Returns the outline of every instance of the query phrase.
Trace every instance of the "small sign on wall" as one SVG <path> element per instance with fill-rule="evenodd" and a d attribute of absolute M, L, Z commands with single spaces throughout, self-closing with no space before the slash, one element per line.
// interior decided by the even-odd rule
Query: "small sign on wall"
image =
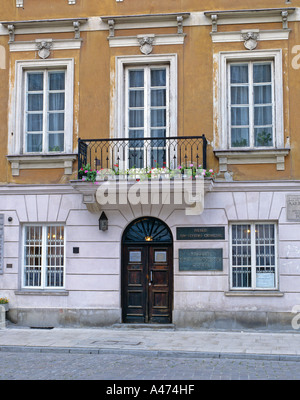
<path fill-rule="evenodd" d="M 176 232 L 177 234 L 177 240 L 225 240 L 225 227 L 221 226 L 217 227 L 178 227 Z"/>
<path fill-rule="evenodd" d="M 300 221 L 300 196 L 298 195 L 288 195 L 286 196 L 287 216 L 287 220 L 292 221 Z"/>
<path fill-rule="evenodd" d="M 179 249 L 179 271 L 223 271 L 223 249 Z"/>

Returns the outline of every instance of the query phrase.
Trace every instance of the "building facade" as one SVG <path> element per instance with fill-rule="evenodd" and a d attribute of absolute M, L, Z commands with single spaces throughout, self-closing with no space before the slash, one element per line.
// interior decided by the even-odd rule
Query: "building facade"
<path fill-rule="evenodd" d="M 298 128 L 300 124 L 299 102 L 300 80 L 300 0 L 273 0 L 271 9 L 268 1 L 210 1 L 200 5 L 198 0 L 146 1 L 130 0 L 56 0 L 46 3 L 35 0 L 2 0 L 0 12 L 0 136 L 2 140 L 0 159 L 2 174 L 0 190 L 0 295 L 9 299 L 8 317 L 13 323 L 34 327 L 75 326 L 106 326 L 118 323 L 169 324 L 184 327 L 246 329 L 295 329 L 295 319 L 300 309 L 300 147 Z"/>

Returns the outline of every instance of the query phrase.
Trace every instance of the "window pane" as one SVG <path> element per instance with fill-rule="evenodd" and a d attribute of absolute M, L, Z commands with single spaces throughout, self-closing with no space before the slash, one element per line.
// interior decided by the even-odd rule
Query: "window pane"
<path fill-rule="evenodd" d="M 132 71 L 133 70 L 129 71 L 129 87 L 144 87 L 144 70 Z"/>
<path fill-rule="evenodd" d="M 43 89 L 43 73 L 28 73 L 28 86 L 27 90 L 30 91 L 42 91 Z"/>
<path fill-rule="evenodd" d="M 49 96 L 49 109 L 50 111 L 57 110 L 64 110 L 65 106 L 65 94 L 63 93 L 50 93 Z"/>
<path fill-rule="evenodd" d="M 247 107 L 232 107 L 231 110 L 231 125 L 234 126 L 242 126 L 249 125 L 249 108 Z"/>
<path fill-rule="evenodd" d="M 64 90 L 65 88 L 65 72 L 50 72 L 49 75 L 49 90 Z"/>
<path fill-rule="evenodd" d="M 254 64 L 253 71 L 253 77 L 254 83 L 271 82 L 272 77 L 271 64 Z"/>
<path fill-rule="evenodd" d="M 158 138 L 162 137 L 162 138 L 166 136 L 166 129 L 151 129 L 151 138 Z M 164 142 L 166 141 L 158 140 L 153 140 L 152 142 L 154 146 L 160 146 L 162 142 L 166 143 Z"/>
<path fill-rule="evenodd" d="M 270 106 L 260 106 L 259 108 L 257 105 L 254 109 L 254 124 L 257 126 L 272 125 L 272 107 Z"/>
<path fill-rule="evenodd" d="M 151 92 L 151 106 L 165 106 L 166 104 L 166 91 L 165 89 L 161 89 L 157 90 L 152 89 Z"/>
<path fill-rule="evenodd" d="M 272 86 L 270 85 L 266 86 L 255 86 L 254 89 L 254 103 L 257 104 L 271 104 L 272 102 Z"/>
<path fill-rule="evenodd" d="M 142 110 L 129 110 L 129 127 L 144 127 L 144 111 Z"/>
<path fill-rule="evenodd" d="M 166 126 L 166 110 L 164 109 L 154 110 L 152 108 L 151 113 L 151 127 L 162 127 Z"/>
<path fill-rule="evenodd" d="M 232 230 L 232 284 L 234 288 L 241 287 L 251 287 L 252 283 L 251 276 L 251 225 L 232 225 L 231 232 Z"/>
<path fill-rule="evenodd" d="M 24 286 L 28 286 L 32 287 L 41 286 L 41 276 L 42 254 L 42 226 L 29 226 L 25 227 L 24 234 L 25 239 L 24 244 Z"/>
<path fill-rule="evenodd" d="M 64 270 L 64 226 L 51 226 L 47 228 L 47 236 L 46 259 L 46 266 L 47 264 L 46 273 L 46 287 L 62 287 L 64 284 L 63 278 Z"/>
<path fill-rule="evenodd" d="M 50 113 L 49 116 L 49 131 L 63 131 L 64 129 L 64 113 Z"/>
<path fill-rule="evenodd" d="M 248 147 L 249 145 L 249 129 L 247 128 L 232 128 L 231 131 L 231 146 L 234 147 Z"/>
<path fill-rule="evenodd" d="M 242 267 L 236 267 L 238 268 L 233 268 L 232 275 L 232 284 L 233 288 L 251 288 L 252 284 L 251 277 L 251 268 L 249 267 L 244 268 Z"/>
<path fill-rule="evenodd" d="M 129 133 L 129 138 L 133 139 L 144 138 L 144 130 L 130 130 Z M 145 141 L 143 140 L 131 140 L 133 141 L 129 141 L 129 147 L 132 148 L 138 147 L 139 148 L 144 147 L 144 145 Z"/>
<path fill-rule="evenodd" d="M 161 168 L 166 167 L 166 151 L 164 147 L 166 146 L 166 141 L 163 139 L 159 139 L 155 140 L 151 140 L 151 167 L 159 167 Z M 155 138 L 164 137 L 166 136 L 166 130 L 164 129 L 151 129 L 151 138 Z"/>
<path fill-rule="evenodd" d="M 162 86 L 166 86 L 166 69 L 162 69 L 158 70 L 154 69 L 155 70 L 151 70 L 151 86 L 154 87 Z"/>
<path fill-rule="evenodd" d="M 49 134 L 49 151 L 57 151 L 61 152 L 64 151 L 64 134 L 62 133 L 59 133 L 55 134 Z"/>
<path fill-rule="evenodd" d="M 27 111 L 43 111 L 43 94 L 28 94 L 28 100 L 27 107 Z"/>
<path fill-rule="evenodd" d="M 247 86 L 243 87 L 243 86 L 239 87 L 231 87 L 231 104 L 243 104 L 245 105 L 249 103 L 249 90 Z"/>
<path fill-rule="evenodd" d="M 251 225 L 232 225 L 232 266 L 251 266 Z"/>
<path fill-rule="evenodd" d="M 275 226 L 272 224 L 259 224 L 255 226 L 255 238 L 256 260 L 256 286 L 260 288 L 274 288 L 276 284 L 275 281 L 275 266 L 276 262 L 275 255 Z"/>
<path fill-rule="evenodd" d="M 129 107 L 144 107 L 144 91 L 142 90 L 130 90 L 129 93 Z"/>
<path fill-rule="evenodd" d="M 27 134 L 27 152 L 41 152 L 42 150 L 42 146 L 43 138 L 42 134 Z"/>
<path fill-rule="evenodd" d="M 230 71 L 231 77 L 231 83 L 248 83 L 248 65 L 246 64 L 242 65 L 231 65 Z"/>
<path fill-rule="evenodd" d="M 27 117 L 27 131 L 30 132 L 41 132 L 43 129 L 43 114 L 28 114 Z"/>
<path fill-rule="evenodd" d="M 255 128 L 255 146 L 259 147 L 266 146 L 273 146 L 273 131 L 271 127 L 269 127 L 264 128 Z"/>

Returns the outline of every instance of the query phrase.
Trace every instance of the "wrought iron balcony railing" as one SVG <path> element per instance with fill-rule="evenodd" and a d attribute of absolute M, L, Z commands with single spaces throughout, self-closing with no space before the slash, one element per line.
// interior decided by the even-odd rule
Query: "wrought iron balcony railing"
<path fill-rule="evenodd" d="M 173 137 L 139 138 L 89 139 L 78 139 L 78 165 L 79 169 L 88 164 L 94 169 L 98 170 L 105 169 L 119 169 L 123 171 L 133 168 L 151 168 L 156 167 L 163 168 L 176 169 L 181 166 L 186 167 L 192 164 L 197 168 L 201 165 L 202 169 L 207 169 L 207 140 L 204 134 L 201 136 L 181 136 Z"/>

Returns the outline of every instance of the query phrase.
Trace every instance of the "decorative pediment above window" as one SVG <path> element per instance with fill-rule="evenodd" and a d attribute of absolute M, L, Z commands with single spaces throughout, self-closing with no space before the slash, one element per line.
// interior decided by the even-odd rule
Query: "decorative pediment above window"
<path fill-rule="evenodd" d="M 232 10 L 214 11 L 210 11 L 204 12 L 204 15 L 212 20 L 212 32 L 218 32 L 218 25 L 230 24 L 262 23 L 260 22 L 277 22 L 282 21 L 283 25 L 283 29 L 288 29 L 288 17 L 295 12 L 296 8 L 289 7 L 287 8 L 280 8 L 258 9 Z"/>
<path fill-rule="evenodd" d="M 102 16 L 101 18 L 102 22 L 109 24 L 110 36 L 114 36 L 115 29 L 134 29 L 156 27 L 168 27 L 177 26 L 177 33 L 182 34 L 183 32 L 183 21 L 190 16 L 190 13 L 186 12 L 182 13 L 177 13 L 155 14 L 126 15 L 122 16 Z"/>
<path fill-rule="evenodd" d="M 19 8 L 23 8 L 24 6 L 24 0 L 16 0 L 16 7 Z M 76 0 L 68 0 L 68 4 L 71 5 L 72 5 L 76 4 Z"/>
<path fill-rule="evenodd" d="M 221 42 L 244 42 L 247 49 L 252 50 L 257 47 L 257 40 L 281 40 L 285 40 L 289 38 L 290 29 L 288 27 L 288 18 L 295 12 L 296 8 L 272 8 L 270 9 L 244 10 L 214 11 L 204 12 L 204 15 L 211 20 L 212 25 L 212 29 L 211 33 L 212 41 L 216 43 Z M 219 26 L 224 25 L 247 24 L 273 23 L 276 22 L 282 22 L 282 29 L 275 29 L 265 30 L 251 29 L 239 31 L 225 32 L 218 31 Z M 252 36 L 245 40 L 246 35 Z"/>
<path fill-rule="evenodd" d="M 68 18 L 66 19 L 53 19 L 39 20 L 17 21 L 7 21 L 1 22 L 2 26 L 8 30 L 9 38 L 9 43 L 13 43 L 15 40 L 15 36 L 18 32 L 19 34 L 46 33 L 53 32 L 57 29 L 63 29 L 67 28 L 74 31 L 74 39 L 80 39 L 80 29 L 81 25 L 85 24 L 88 20 L 87 18 Z"/>

